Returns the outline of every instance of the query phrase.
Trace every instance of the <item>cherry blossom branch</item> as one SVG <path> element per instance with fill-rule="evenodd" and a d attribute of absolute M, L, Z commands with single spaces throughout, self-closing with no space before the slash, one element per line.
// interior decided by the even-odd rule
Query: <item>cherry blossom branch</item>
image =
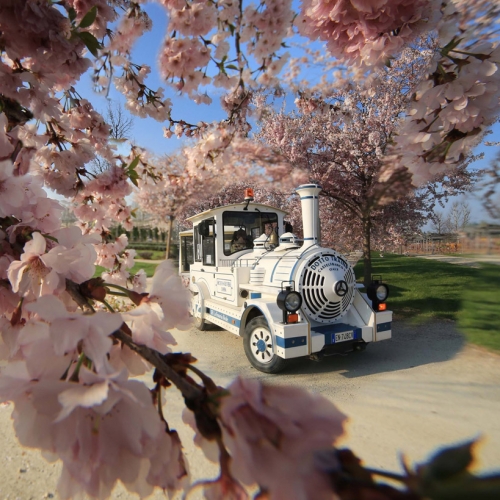
<path fill-rule="evenodd" d="M 156 368 L 163 376 L 174 384 L 180 391 L 184 397 L 189 400 L 195 400 L 203 396 L 203 392 L 201 389 L 194 386 L 187 381 L 163 360 L 158 352 L 146 346 L 136 344 L 131 337 L 120 329 L 112 333 L 112 336 L 126 345 L 132 350 L 138 354 Z"/>
<path fill-rule="evenodd" d="M 174 384 L 181 392 L 186 399 L 193 400 L 202 396 L 202 390 L 194 386 L 185 379 L 162 359 L 161 355 L 156 351 L 146 346 L 135 343 L 130 335 L 121 329 L 113 332 L 112 336 L 126 345 L 156 368 L 163 376 Z M 79 285 L 68 279 L 66 281 L 66 289 L 75 302 L 86 312 L 95 312 L 95 310 L 90 304 L 88 300 L 81 292 Z M 202 380 L 210 379 L 196 369 L 191 368 L 195 373 L 203 375 Z"/>

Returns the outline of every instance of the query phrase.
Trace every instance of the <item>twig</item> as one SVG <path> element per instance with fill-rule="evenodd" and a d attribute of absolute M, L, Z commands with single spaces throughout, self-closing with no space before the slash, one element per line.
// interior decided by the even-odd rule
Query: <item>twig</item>
<path fill-rule="evenodd" d="M 202 390 L 192 385 L 165 362 L 161 358 L 158 352 L 146 346 L 136 344 L 129 335 L 121 330 L 117 330 L 111 335 L 122 342 L 154 366 L 161 374 L 175 385 L 186 399 L 196 399 L 202 396 Z"/>

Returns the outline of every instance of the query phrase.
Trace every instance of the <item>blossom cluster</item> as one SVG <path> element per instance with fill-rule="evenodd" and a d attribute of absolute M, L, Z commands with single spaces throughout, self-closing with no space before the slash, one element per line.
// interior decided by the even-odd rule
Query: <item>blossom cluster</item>
<path fill-rule="evenodd" d="M 413 175 L 413 183 L 418 186 L 431 179 L 435 175 L 455 169 L 466 159 L 470 152 L 482 139 L 488 129 L 497 119 L 496 111 L 500 94 L 500 50 L 494 42 L 475 38 L 466 27 L 459 35 L 455 35 L 461 18 L 451 4 L 445 8 L 443 19 L 439 26 L 439 31 L 442 48 L 435 54 L 429 75 L 415 88 L 415 94 L 408 111 L 408 115 L 396 140 L 392 162 L 405 165 Z"/>
<path fill-rule="evenodd" d="M 404 46 L 413 41 L 424 32 L 429 32 L 434 28 L 440 17 L 439 3 L 432 0 L 341 0 L 334 2 L 325 2 L 321 0 L 304 0 L 297 24 L 301 33 L 309 38 L 325 41 L 330 52 L 335 57 L 368 66 L 384 63 L 391 57 L 401 52 Z"/>

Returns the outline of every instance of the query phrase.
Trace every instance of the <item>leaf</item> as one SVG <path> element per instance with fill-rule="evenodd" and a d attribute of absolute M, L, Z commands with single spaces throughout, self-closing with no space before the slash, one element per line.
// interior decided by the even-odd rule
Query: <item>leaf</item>
<path fill-rule="evenodd" d="M 459 45 L 460 43 L 463 39 L 461 38 L 453 38 L 447 45 L 441 49 L 441 55 L 446 56 L 447 56 L 449 52 Z"/>
<path fill-rule="evenodd" d="M 102 45 L 91 33 L 87 32 L 77 32 L 77 36 L 81 39 L 91 53 L 96 57 L 98 56 L 98 52 L 97 51 L 102 48 Z"/>
<path fill-rule="evenodd" d="M 68 10 L 68 15 L 71 22 L 73 22 L 76 18 L 77 14 L 76 10 L 72 7 L 71 6 Z"/>
<path fill-rule="evenodd" d="M 139 156 L 138 156 L 134 158 L 128 167 L 129 170 L 135 170 L 139 162 L 140 158 Z"/>
<path fill-rule="evenodd" d="M 129 172 L 128 175 L 132 183 L 137 187 L 139 187 L 138 184 L 137 180 L 139 177 L 139 176 L 135 170 L 133 170 Z"/>
<path fill-rule="evenodd" d="M 238 69 L 235 65 L 229 64 L 230 65 L 226 65 L 225 68 L 234 70 L 238 70 Z"/>
<path fill-rule="evenodd" d="M 476 442 L 475 440 L 457 446 L 446 448 L 434 455 L 426 466 L 424 474 L 425 479 L 438 480 L 448 479 L 460 474 L 464 473 L 473 461 L 473 448 Z"/>
<path fill-rule="evenodd" d="M 82 19 L 79 25 L 80 28 L 86 28 L 92 25 L 96 18 L 97 14 L 97 10 L 96 6 L 93 6 Z"/>
<path fill-rule="evenodd" d="M 126 173 L 130 179 L 133 184 L 138 188 L 138 184 L 137 180 L 139 179 L 139 175 L 138 174 L 135 170 L 139 162 L 140 158 L 139 156 L 136 156 L 125 170 Z"/>

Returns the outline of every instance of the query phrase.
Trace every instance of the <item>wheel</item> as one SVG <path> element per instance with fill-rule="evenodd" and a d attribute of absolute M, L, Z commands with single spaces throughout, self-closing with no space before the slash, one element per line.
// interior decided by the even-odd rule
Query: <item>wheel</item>
<path fill-rule="evenodd" d="M 192 300 L 191 305 L 192 309 L 191 311 L 193 318 L 193 323 L 196 328 L 200 331 L 205 331 L 207 328 L 207 322 L 201 317 L 202 301 L 201 292 L 195 293 L 197 294 L 192 293 Z"/>
<path fill-rule="evenodd" d="M 274 344 L 271 332 L 266 320 L 261 316 L 251 319 L 245 328 L 244 343 L 244 347 L 245 353 L 252 366 L 258 370 L 265 373 L 277 373 L 283 370 L 287 364 L 285 359 L 278 356 L 274 351 Z"/>

